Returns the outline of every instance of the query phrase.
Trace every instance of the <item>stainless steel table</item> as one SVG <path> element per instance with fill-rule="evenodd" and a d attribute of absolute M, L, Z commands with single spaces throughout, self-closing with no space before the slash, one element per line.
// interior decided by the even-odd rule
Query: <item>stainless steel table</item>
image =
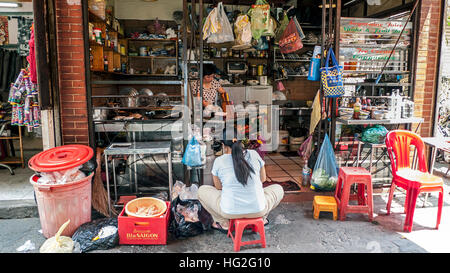
<path fill-rule="evenodd" d="M 400 124 L 417 123 L 421 123 L 425 120 L 423 118 L 415 117 L 410 117 L 412 118 L 392 119 L 383 119 L 379 120 L 373 119 L 357 119 L 359 120 L 351 119 L 348 120 L 340 118 L 337 118 L 336 121 L 346 125 L 363 125 L 367 124 L 371 125 L 378 124 Z"/>
<path fill-rule="evenodd" d="M 144 142 L 122 143 L 112 143 L 109 147 L 104 150 L 106 173 L 108 199 L 109 213 L 111 216 L 110 182 L 109 184 L 109 173 L 108 164 L 109 166 L 108 156 L 117 155 L 132 155 L 134 158 L 134 162 L 136 162 L 136 156 L 142 154 L 151 155 L 162 154 L 166 154 L 168 160 L 169 192 L 169 196 L 172 196 L 173 177 L 172 176 L 172 166 L 171 143 L 170 141 L 155 141 L 151 142 Z M 116 175 L 114 171 L 113 171 L 115 199 L 113 204 L 117 204 L 117 192 Z M 137 183 L 137 177 L 136 164 L 134 164 L 135 172 L 135 192 L 137 193 L 138 186 Z M 115 164 L 114 157 L 111 162 L 114 169 Z"/>

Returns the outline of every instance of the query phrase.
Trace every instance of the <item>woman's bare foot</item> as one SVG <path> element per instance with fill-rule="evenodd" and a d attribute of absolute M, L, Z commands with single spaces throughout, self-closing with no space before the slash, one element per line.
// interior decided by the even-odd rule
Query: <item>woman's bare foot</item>
<path fill-rule="evenodd" d="M 228 230 L 228 226 L 226 225 L 222 225 L 217 222 L 213 222 L 215 223 L 212 223 L 212 227 L 216 228 L 217 229 L 221 229 Z"/>

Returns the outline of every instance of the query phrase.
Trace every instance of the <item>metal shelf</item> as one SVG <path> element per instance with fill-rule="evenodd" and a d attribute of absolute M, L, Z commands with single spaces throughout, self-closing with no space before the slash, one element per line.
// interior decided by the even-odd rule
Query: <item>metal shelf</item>
<path fill-rule="evenodd" d="M 364 82 L 352 83 L 348 83 L 344 82 L 344 85 L 351 85 L 368 86 L 391 86 L 395 87 L 398 86 L 410 86 L 413 84 L 409 83 L 380 83 L 376 84 L 375 82 Z"/>
<path fill-rule="evenodd" d="M 310 59 L 275 59 L 275 61 L 286 62 L 309 62 L 312 60 Z"/>
<path fill-rule="evenodd" d="M 371 71 L 353 70 L 343 70 L 343 73 L 348 74 L 378 74 L 382 71 L 378 70 Z M 405 74 L 410 73 L 410 71 L 384 71 L 383 74 Z"/>
<path fill-rule="evenodd" d="M 377 120 L 373 119 L 357 120 L 352 119 L 348 120 L 342 119 L 338 117 L 336 120 L 338 122 L 347 125 L 353 125 L 374 124 L 397 124 L 418 123 L 422 123 L 424 119 L 422 118 L 415 117 L 404 119 L 389 119 Z"/>
<path fill-rule="evenodd" d="M 96 81 L 93 81 L 92 84 L 113 84 L 128 85 L 135 84 L 152 85 L 150 84 L 159 85 L 181 85 L 184 83 L 180 80 L 100 80 Z M 124 74 L 126 75 L 135 76 L 137 75 L 131 74 Z"/>

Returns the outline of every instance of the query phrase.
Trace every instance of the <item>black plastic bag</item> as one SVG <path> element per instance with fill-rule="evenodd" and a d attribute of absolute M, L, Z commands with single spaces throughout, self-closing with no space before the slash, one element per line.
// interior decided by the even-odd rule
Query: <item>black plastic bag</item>
<path fill-rule="evenodd" d="M 117 218 L 102 218 L 84 224 L 79 227 L 72 236 L 72 240 L 79 243 L 81 252 L 86 252 L 94 250 L 104 250 L 108 249 L 113 248 L 118 245 L 119 240 L 118 227 L 118 222 Z"/>
<path fill-rule="evenodd" d="M 195 199 L 189 199 L 183 200 L 177 197 L 171 202 L 171 212 L 169 222 L 169 232 L 173 234 L 177 238 L 183 238 L 192 237 L 198 235 L 211 228 L 211 225 L 213 221 L 212 217 L 202 206 L 199 200 Z M 177 207 L 196 212 L 196 215 L 190 219 L 186 219 L 185 215 L 178 210 L 177 211 Z M 195 219 L 198 221 L 189 221 Z"/>

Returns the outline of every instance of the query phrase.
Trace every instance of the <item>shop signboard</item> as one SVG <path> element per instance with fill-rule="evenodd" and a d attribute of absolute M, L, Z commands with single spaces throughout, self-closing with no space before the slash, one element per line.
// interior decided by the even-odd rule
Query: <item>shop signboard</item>
<path fill-rule="evenodd" d="M 412 22 L 408 22 L 403 32 L 395 50 L 393 51 L 394 46 L 406 22 L 402 20 L 392 20 L 368 18 L 351 18 L 343 17 L 340 23 L 340 41 L 339 60 L 340 64 L 344 66 L 344 71 L 351 72 L 357 70 L 361 72 L 370 71 L 379 71 L 391 54 L 387 68 L 398 72 L 407 70 L 408 56 L 408 50 L 411 45 Z"/>

